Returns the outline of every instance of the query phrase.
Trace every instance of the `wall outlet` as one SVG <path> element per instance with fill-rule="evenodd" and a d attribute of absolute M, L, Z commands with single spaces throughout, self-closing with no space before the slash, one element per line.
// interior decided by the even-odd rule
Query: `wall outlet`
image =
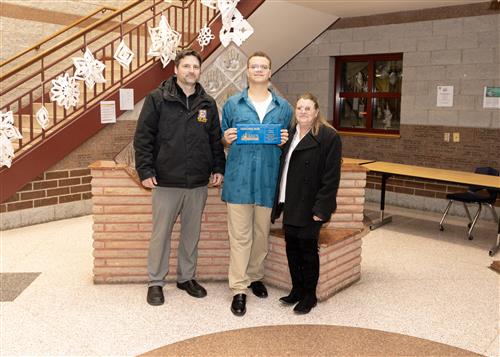
<path fill-rule="evenodd" d="M 446 142 L 450 142 L 450 134 L 449 132 L 445 132 L 444 135 L 444 141 Z"/>
<path fill-rule="evenodd" d="M 453 135 L 453 142 L 460 142 L 460 133 L 458 132 L 454 132 Z"/>

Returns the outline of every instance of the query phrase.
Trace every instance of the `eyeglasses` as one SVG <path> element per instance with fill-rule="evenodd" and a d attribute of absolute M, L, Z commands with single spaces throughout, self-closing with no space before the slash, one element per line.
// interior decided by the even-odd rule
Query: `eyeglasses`
<path fill-rule="evenodd" d="M 264 70 L 268 70 L 269 68 L 269 66 L 267 65 L 251 64 L 253 65 L 249 65 L 249 68 L 252 70 L 259 70 L 257 69 Z"/>

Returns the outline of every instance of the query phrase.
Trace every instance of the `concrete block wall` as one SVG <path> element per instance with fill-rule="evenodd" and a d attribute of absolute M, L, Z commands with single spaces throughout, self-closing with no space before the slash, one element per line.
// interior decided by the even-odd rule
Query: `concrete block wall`
<path fill-rule="evenodd" d="M 151 196 L 149 191 L 140 187 L 137 181 L 127 173 L 127 166 L 111 161 L 100 161 L 91 165 L 93 214 L 94 220 L 93 232 L 94 262 L 94 283 L 104 283 L 147 282 L 146 268 L 147 252 L 151 231 Z M 226 280 L 229 261 L 229 245 L 227 229 L 227 213 L 225 203 L 220 200 L 220 188 L 209 188 L 209 194 L 202 220 L 202 230 L 199 245 L 199 253 L 197 276 L 200 280 Z M 363 228 L 364 189 L 366 182 L 366 171 L 361 167 L 353 165 L 345 165 L 342 169 L 341 187 L 338 194 L 338 208 L 327 228 L 335 227 L 335 231 L 348 232 L 343 237 L 354 232 L 360 232 Z M 175 280 L 177 248 L 180 234 L 180 224 L 176 222 L 172 237 L 172 247 L 170 269 L 168 280 Z M 330 261 L 334 254 L 326 249 L 324 258 Z M 283 251 L 276 253 L 283 255 Z M 360 250 L 355 254 L 360 254 Z"/>
<path fill-rule="evenodd" d="M 333 93 L 334 65 L 336 56 L 403 52 L 403 74 L 400 136 L 396 138 L 342 134 L 343 156 L 466 171 L 471 171 L 480 166 L 490 166 L 500 168 L 500 139 L 500 109 L 483 109 L 483 86 L 500 86 L 500 13 L 482 9 L 481 4 L 410 12 L 343 19 L 332 26 L 292 59 L 273 76 L 274 84 L 292 104 L 298 95 L 307 90 L 318 96 L 322 113 L 331 121 L 333 117 Z M 454 85 L 454 105 L 450 108 L 436 107 L 437 85 Z M 427 190 L 424 186 L 433 184 L 422 179 L 424 188 L 401 194 L 410 200 L 412 196 L 442 198 L 447 192 L 444 183 L 440 189 Z M 460 133 L 460 142 L 444 142 L 444 133 Z M 439 199 L 434 199 L 432 210 L 438 211 L 442 209 Z M 366 198 L 378 200 L 379 194 L 373 192 Z M 387 203 L 397 205 L 399 200 L 393 200 L 389 194 Z M 412 208 L 429 209 L 423 205 Z M 378 190 L 374 184 L 369 189 Z"/>
<path fill-rule="evenodd" d="M 471 127 L 500 128 L 500 118 L 496 109 L 483 109 L 483 86 L 500 85 L 500 14 L 450 19 L 443 19 L 356 28 L 331 29 L 326 31 L 277 72 L 273 77 L 273 82 L 292 103 L 303 91 L 310 91 L 318 95 L 322 112 L 331 118 L 333 113 L 329 107 L 333 95 L 330 88 L 334 73 L 331 61 L 336 56 L 403 52 L 403 75 L 401 124 L 440 125 L 459 127 Z M 454 108 L 436 108 L 436 89 L 438 85 L 454 85 Z"/>

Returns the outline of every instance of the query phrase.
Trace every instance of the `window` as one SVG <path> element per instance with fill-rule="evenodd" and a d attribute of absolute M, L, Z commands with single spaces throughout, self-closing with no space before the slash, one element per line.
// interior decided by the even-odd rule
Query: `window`
<path fill-rule="evenodd" d="M 365 55 L 355 56 L 343 56 L 335 58 L 335 78 L 334 117 L 333 124 L 338 130 L 349 132 L 399 134 L 400 118 L 402 74 L 402 54 L 398 54 Z"/>

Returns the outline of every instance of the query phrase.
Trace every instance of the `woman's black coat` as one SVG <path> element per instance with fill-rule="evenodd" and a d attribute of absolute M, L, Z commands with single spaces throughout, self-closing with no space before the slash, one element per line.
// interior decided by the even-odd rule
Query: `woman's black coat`
<path fill-rule="evenodd" d="M 290 138 L 283 148 L 280 165 L 280 173 L 272 213 L 272 221 L 278 218 L 283 210 L 284 214 L 283 223 L 290 225 L 302 227 L 309 225 L 314 214 L 324 221 L 328 221 L 336 208 L 336 196 L 340 181 L 341 163 L 341 139 L 335 130 L 329 127 L 321 126 L 318 135 L 314 136 L 311 131 L 299 142 L 292 154 L 290 159 L 287 177 L 285 206 L 278 205 L 281 178 L 285 161 L 292 139 L 295 134 L 296 127 L 290 133 Z"/>

